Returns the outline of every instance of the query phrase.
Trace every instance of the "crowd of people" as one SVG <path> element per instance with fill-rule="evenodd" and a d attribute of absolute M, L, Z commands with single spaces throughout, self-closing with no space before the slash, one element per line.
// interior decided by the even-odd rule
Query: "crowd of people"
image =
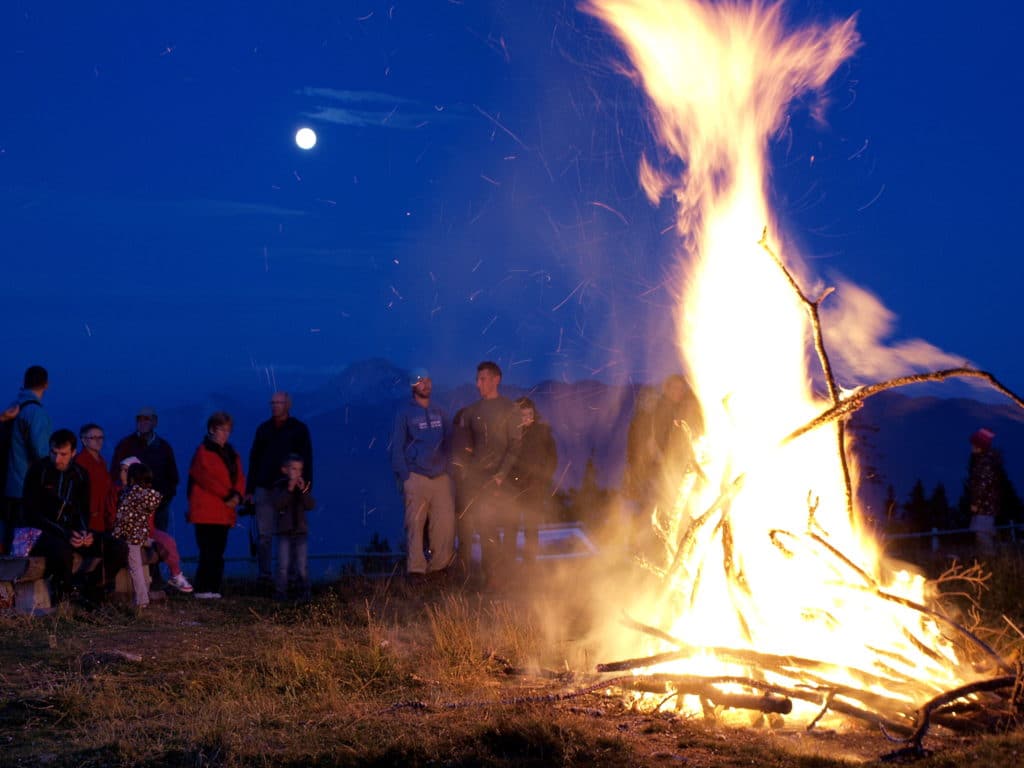
<path fill-rule="evenodd" d="M 138 409 L 135 431 L 118 442 L 108 465 L 102 453 L 106 436 L 101 426 L 89 421 L 76 434 L 67 428 L 54 429 L 42 399 L 50 384 L 46 368 L 33 365 L 24 372 L 23 385 L 14 403 L 0 414 L 0 470 L 4 495 L 0 519 L 0 553 L 43 558 L 55 601 L 76 599 L 88 604 L 97 602 L 113 589 L 118 571 L 125 568 L 130 575 L 134 606 L 145 609 L 152 589 L 167 588 L 203 599 L 220 599 L 228 534 L 243 509 L 254 511 L 260 581 L 273 589 L 275 598 L 287 600 L 293 587 L 299 599 L 308 599 L 310 592 L 307 559 L 307 512 L 316 505 L 312 495 L 312 445 L 307 427 L 290 415 L 291 400 L 286 392 L 273 393 L 270 418 L 259 426 L 251 447 L 247 474 L 230 440 L 233 418 L 222 410 L 209 416 L 206 433 L 194 454 L 186 477 L 187 521 L 192 524 L 199 554 L 194 586 L 183 573 L 177 543 L 168 531 L 169 507 L 181 482 L 173 448 L 157 431 L 158 415 L 152 407 Z M 272 546 L 277 539 L 278 570 L 271 574 Z"/>
<path fill-rule="evenodd" d="M 511 567 L 516 561 L 518 531 L 522 528 L 524 535 L 522 562 L 528 566 L 538 558 L 539 528 L 558 462 L 556 446 L 549 425 L 542 421 L 532 400 L 525 397 L 513 401 L 500 393 L 502 371 L 494 361 L 483 361 L 477 366 L 476 385 L 480 398 L 450 418 L 442 408 L 431 402 L 432 380 L 426 369 L 415 369 L 410 377 L 411 397 L 396 413 L 391 440 L 392 467 L 404 498 L 407 559 L 407 573 L 413 578 L 453 571 L 468 577 L 474 560 L 472 547 L 475 536 L 479 541 L 480 573 L 489 584 L 507 583 Z"/>
<path fill-rule="evenodd" d="M 221 598 L 228 533 L 242 514 L 252 514 L 253 546 L 260 583 L 278 599 L 310 598 L 307 513 L 313 509 L 313 448 L 308 426 L 291 415 L 291 397 L 283 391 L 271 395 L 270 417 L 256 428 L 246 467 L 230 440 L 234 420 L 221 410 L 208 417 L 206 433 L 192 456 L 186 478 L 187 520 L 193 527 L 199 559 L 192 584 L 182 571 L 177 544 L 168 531 L 169 508 L 182 482 L 171 444 L 157 432 L 158 414 L 151 406 L 137 410 L 135 431 L 119 440 L 108 463 L 102 452 L 106 435 L 99 423 L 85 423 L 76 434 L 67 428 L 54 430 L 42 399 L 50 383 L 45 368 L 31 366 L 13 405 L 0 415 L 0 463 L 5 497 L 0 520 L 0 553 L 44 558 L 55 599 L 101 600 L 122 568 L 130 574 L 135 606 L 146 607 L 151 589 L 171 589 L 203 599 Z M 502 370 L 494 361 L 482 361 L 475 370 L 478 399 L 451 416 L 431 399 L 434 383 L 425 368 L 411 372 L 410 397 L 396 412 L 391 439 L 391 465 L 404 500 L 406 571 L 412 581 L 439 573 L 478 574 L 489 584 L 506 584 L 517 561 L 529 567 L 539 557 L 541 528 L 552 494 L 558 455 L 552 430 L 529 397 L 512 400 L 500 393 Z M 701 429 L 700 408 L 682 376 L 671 376 L 654 402 L 640 401 L 629 430 L 624 491 L 641 520 L 692 464 L 692 442 Z M 521 554 L 518 549 L 518 531 L 524 533 Z"/>

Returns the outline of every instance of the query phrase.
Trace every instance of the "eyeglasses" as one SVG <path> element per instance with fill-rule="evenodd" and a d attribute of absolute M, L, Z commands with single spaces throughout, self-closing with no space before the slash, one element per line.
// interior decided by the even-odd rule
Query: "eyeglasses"
<path fill-rule="evenodd" d="M 89 435 L 83 436 L 83 439 L 90 440 L 100 440 L 104 439 L 105 436 L 101 434 L 102 435 Z"/>

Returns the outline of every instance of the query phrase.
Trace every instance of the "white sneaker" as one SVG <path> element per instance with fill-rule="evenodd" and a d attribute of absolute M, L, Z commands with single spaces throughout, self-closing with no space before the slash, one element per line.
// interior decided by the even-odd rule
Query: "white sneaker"
<path fill-rule="evenodd" d="M 193 593 L 193 587 L 186 578 L 183 573 L 179 573 L 179 574 L 170 578 L 167 583 L 171 587 L 183 593 Z"/>
<path fill-rule="evenodd" d="M 194 597 L 197 599 L 221 599 L 222 595 L 216 592 L 197 592 L 199 593 L 194 593 Z"/>

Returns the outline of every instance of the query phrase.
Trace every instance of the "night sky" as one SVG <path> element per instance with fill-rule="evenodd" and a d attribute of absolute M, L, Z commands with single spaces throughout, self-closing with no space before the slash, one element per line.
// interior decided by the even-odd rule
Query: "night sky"
<path fill-rule="evenodd" d="M 164 405 L 199 398 L 209 391 L 308 386 L 357 360 L 380 355 L 403 367 L 428 366 L 440 388 L 472 381 L 477 360 L 495 358 L 517 386 L 550 378 L 652 381 L 675 369 L 671 317 L 675 300 L 673 211 L 650 206 L 635 180 L 640 154 L 652 147 L 641 92 L 618 70 L 625 56 L 597 21 L 566 2 L 415 0 L 332 2 L 205 1 L 80 3 L 9 0 L 0 11 L 0 204 L 4 282 L 0 310 L 4 341 L 0 379 L 13 397 L 25 366 L 39 362 L 51 369 L 51 397 L 66 404 L 101 392 Z M 1020 5 L 1001 1 L 970 6 L 873 0 L 790 3 L 793 21 L 857 15 L 863 46 L 829 83 L 827 125 L 814 123 L 804 103 L 795 105 L 787 130 L 773 146 L 773 201 L 788 233 L 816 272 L 828 281 L 850 280 L 871 291 L 898 316 L 893 339 L 921 337 L 988 370 L 1024 392 L 1024 356 L 1020 352 L 1019 182 L 1024 172 L 1019 144 L 1022 83 Z M 316 129 L 320 143 L 306 153 L 292 139 L 301 125 Z"/>

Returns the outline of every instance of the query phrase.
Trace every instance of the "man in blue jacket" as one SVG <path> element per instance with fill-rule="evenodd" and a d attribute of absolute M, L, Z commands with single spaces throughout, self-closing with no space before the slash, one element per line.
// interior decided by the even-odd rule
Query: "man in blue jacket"
<path fill-rule="evenodd" d="M 22 499 L 24 483 L 28 469 L 34 462 L 49 454 L 49 441 L 52 430 L 51 418 L 41 404 L 41 400 L 48 387 L 48 371 L 41 366 L 31 366 L 25 371 L 22 388 L 19 392 L 15 403 L 19 408 L 11 428 L 10 443 L 8 447 L 4 493 L 4 514 L 0 526 L 0 546 L 4 552 L 9 551 L 10 540 L 14 528 L 22 525 Z"/>
<path fill-rule="evenodd" d="M 396 414 L 391 442 L 392 467 L 403 492 L 405 504 L 405 526 L 407 546 L 407 573 L 412 574 L 437 573 L 449 567 L 454 559 L 455 515 L 451 482 L 446 470 L 452 425 L 443 409 L 430 403 L 432 381 L 426 369 L 415 369 L 411 375 L 412 398 Z M 428 563 L 424 550 L 424 532 L 428 524 L 431 555 Z"/>

